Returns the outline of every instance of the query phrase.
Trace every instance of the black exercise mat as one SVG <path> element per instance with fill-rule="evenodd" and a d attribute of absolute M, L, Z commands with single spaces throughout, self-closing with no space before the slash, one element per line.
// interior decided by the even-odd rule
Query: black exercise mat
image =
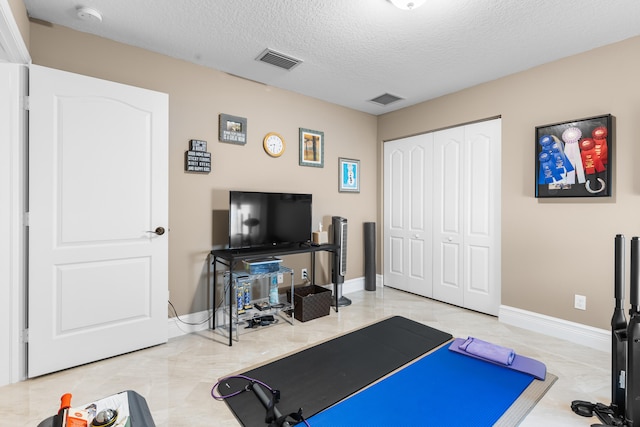
<path fill-rule="evenodd" d="M 280 401 L 276 406 L 283 415 L 295 412 L 302 408 L 304 417 L 310 417 L 336 403 L 451 339 L 452 335 L 399 316 L 395 316 L 307 349 L 241 374 L 258 380 L 281 392 Z M 246 391 L 225 401 L 243 425 L 253 427 L 266 425 L 265 420 L 266 410 L 252 391 Z M 225 396 L 242 389 L 248 384 L 247 380 L 232 378 L 221 382 L 218 389 Z"/>

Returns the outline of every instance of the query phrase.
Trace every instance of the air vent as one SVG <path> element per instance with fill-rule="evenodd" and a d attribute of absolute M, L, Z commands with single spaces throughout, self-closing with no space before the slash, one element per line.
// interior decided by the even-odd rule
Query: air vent
<path fill-rule="evenodd" d="M 265 49 L 256 59 L 256 60 L 270 64 L 286 70 L 290 70 L 300 64 L 303 60 L 296 59 L 278 52 L 269 49 Z"/>
<path fill-rule="evenodd" d="M 397 101 L 405 99 L 391 94 L 386 93 L 370 100 L 370 102 L 372 102 L 385 106 Z"/>

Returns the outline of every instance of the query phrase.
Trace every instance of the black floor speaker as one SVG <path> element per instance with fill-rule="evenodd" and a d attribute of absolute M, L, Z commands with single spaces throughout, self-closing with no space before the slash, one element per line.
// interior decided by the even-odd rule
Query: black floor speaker
<path fill-rule="evenodd" d="M 364 222 L 364 262 L 365 284 L 365 290 L 370 291 L 376 291 L 376 230 L 374 222 Z"/>

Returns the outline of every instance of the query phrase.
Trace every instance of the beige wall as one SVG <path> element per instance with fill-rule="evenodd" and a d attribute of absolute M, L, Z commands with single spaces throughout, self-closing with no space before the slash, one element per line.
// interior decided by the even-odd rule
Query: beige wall
<path fill-rule="evenodd" d="M 321 220 L 327 229 L 331 215 L 344 216 L 349 222 L 348 257 L 348 279 L 363 276 L 362 239 L 362 222 L 375 221 L 378 202 L 376 185 L 377 139 L 376 117 L 293 93 L 237 78 L 221 72 L 58 26 L 48 26 L 31 23 L 31 52 L 33 63 L 168 93 L 169 97 L 169 178 L 170 184 L 169 229 L 169 283 L 171 300 L 181 314 L 196 312 L 207 309 L 207 256 L 212 248 L 214 231 L 226 236 L 227 216 L 213 223 L 213 211 L 228 209 L 228 193 L 230 189 L 264 191 L 302 192 L 313 194 L 313 217 L 314 229 Z M 325 136 L 325 168 L 299 167 L 298 131 L 300 127 L 323 131 Z M 218 116 L 221 112 L 247 118 L 248 142 L 244 147 L 218 142 Z M 205 139 L 212 156 L 212 171 L 209 175 L 184 173 L 184 155 L 190 139 Z M 338 193 L 338 157 L 361 159 L 361 194 Z M 268 157 L 262 147 L 262 137 L 273 130 L 284 136 L 287 145 L 285 154 L 279 158 Z M 286 258 L 283 264 L 296 269 L 296 283 L 301 283 L 298 268 L 310 267 L 310 257 L 298 255 Z M 319 283 L 328 283 L 328 255 L 318 255 L 317 267 L 322 267 L 324 273 Z"/>
<path fill-rule="evenodd" d="M 613 246 L 615 234 L 626 234 L 627 244 L 633 235 L 640 235 L 640 143 L 640 79 L 637 72 L 640 66 L 640 38 L 632 39 L 564 59 L 399 111 L 380 116 L 378 123 L 378 140 L 385 141 L 499 115 L 502 121 L 502 304 L 608 330 L 613 309 Z M 613 197 L 594 199 L 535 199 L 534 194 L 534 180 L 535 126 L 600 115 L 610 113 L 616 118 L 613 148 Z M 575 293 L 587 296 L 587 311 L 580 311 L 573 308 Z"/>
<path fill-rule="evenodd" d="M 635 38 L 539 67 L 379 117 L 367 115 L 282 90 L 232 77 L 223 73 L 64 28 L 30 24 L 31 52 L 34 63 L 166 92 L 170 94 L 170 297 L 182 314 L 206 309 L 206 257 L 213 243 L 212 211 L 226 209 L 228 189 L 313 192 L 314 196 L 314 224 L 322 220 L 326 226 L 331 215 L 347 216 L 350 226 L 348 279 L 362 276 L 362 222 L 370 221 L 382 222 L 382 148 L 380 142 L 501 115 L 503 128 L 502 183 L 502 304 L 608 330 L 613 303 L 613 240 L 616 233 L 624 233 L 628 239 L 640 233 L 635 211 L 640 207 L 640 169 L 635 167 L 639 155 L 636 140 L 640 134 L 640 89 L 635 71 L 640 67 L 640 38 Z M 604 199 L 534 199 L 534 126 L 609 113 L 616 117 L 613 151 L 613 197 Z M 325 167 L 321 169 L 298 167 L 298 127 L 325 131 Z M 183 173 L 183 155 L 191 138 L 206 139 L 213 157 L 213 172 L 207 176 Z M 220 112 L 248 118 L 249 143 L 242 147 L 217 142 L 217 117 Z M 362 162 L 362 192 L 358 195 L 337 193 L 337 157 L 359 158 Z M 261 150 L 261 138 L 269 131 L 278 131 L 287 139 L 287 152 L 280 159 L 270 159 Z M 587 311 L 573 310 L 573 294 L 587 295 Z M 284 261 L 295 268 L 308 267 L 308 260 L 299 256 Z M 323 257 L 319 264 L 326 269 L 328 262 Z"/>
<path fill-rule="evenodd" d="M 9 5 L 26 47 L 29 48 L 30 42 L 29 20 L 28 19 L 26 9 L 23 0 L 8 0 Z"/>

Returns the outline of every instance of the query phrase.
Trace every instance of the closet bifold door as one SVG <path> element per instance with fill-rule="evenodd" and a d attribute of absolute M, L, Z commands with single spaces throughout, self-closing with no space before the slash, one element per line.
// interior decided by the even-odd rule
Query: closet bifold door
<path fill-rule="evenodd" d="M 433 295 L 435 299 L 488 314 L 498 315 L 500 300 L 500 119 L 472 124 L 436 132 L 434 136 L 434 221 L 433 225 L 434 245 L 433 253 L 434 259 Z"/>
<path fill-rule="evenodd" d="M 432 193 L 433 169 L 432 165 L 433 133 L 386 142 L 384 146 L 384 198 L 384 285 L 428 297 L 432 297 L 432 209 Z"/>

